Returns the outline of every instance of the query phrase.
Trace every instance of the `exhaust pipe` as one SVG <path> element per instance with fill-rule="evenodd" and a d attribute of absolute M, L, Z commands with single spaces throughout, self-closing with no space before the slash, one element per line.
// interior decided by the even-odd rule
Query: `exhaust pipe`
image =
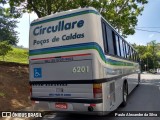
<path fill-rule="evenodd" d="M 88 109 L 89 112 L 91 112 L 95 109 L 91 106 L 89 106 Z"/>

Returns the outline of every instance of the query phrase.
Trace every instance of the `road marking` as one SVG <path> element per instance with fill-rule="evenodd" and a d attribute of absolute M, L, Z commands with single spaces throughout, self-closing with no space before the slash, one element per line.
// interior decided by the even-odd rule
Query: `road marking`
<path fill-rule="evenodd" d="M 139 84 L 148 85 L 156 85 L 153 83 L 141 83 Z"/>

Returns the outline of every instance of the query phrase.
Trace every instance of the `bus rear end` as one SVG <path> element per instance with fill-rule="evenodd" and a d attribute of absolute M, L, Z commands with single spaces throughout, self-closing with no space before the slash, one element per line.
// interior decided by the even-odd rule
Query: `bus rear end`
<path fill-rule="evenodd" d="M 65 12 L 60 13 L 42 18 L 36 20 L 31 23 L 30 34 L 30 48 L 29 53 L 30 57 L 30 83 L 31 89 L 30 89 L 32 101 L 37 101 L 40 103 L 44 102 L 48 104 L 49 110 L 56 111 L 64 111 L 81 112 L 102 111 L 102 84 L 94 81 L 96 77 L 96 69 L 94 56 L 94 52 L 96 48 L 95 45 L 96 44 L 93 40 L 99 36 L 93 35 L 93 29 L 95 28 L 94 24 L 97 19 L 97 12 L 92 8 L 85 8 L 82 9 Z"/>

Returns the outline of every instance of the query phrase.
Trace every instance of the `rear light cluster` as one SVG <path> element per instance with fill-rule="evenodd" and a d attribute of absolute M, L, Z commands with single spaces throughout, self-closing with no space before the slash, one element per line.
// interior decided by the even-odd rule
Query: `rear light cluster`
<path fill-rule="evenodd" d="M 94 98 L 102 98 L 102 84 L 101 83 L 99 84 L 93 84 L 93 92 Z"/>

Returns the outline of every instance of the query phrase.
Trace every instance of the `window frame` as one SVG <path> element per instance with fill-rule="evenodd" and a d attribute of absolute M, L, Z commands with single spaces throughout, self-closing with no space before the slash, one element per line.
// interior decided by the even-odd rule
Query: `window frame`
<path fill-rule="evenodd" d="M 102 34 L 103 38 L 104 48 L 105 54 L 108 54 L 109 52 L 108 42 L 107 35 L 106 23 L 102 18 L 101 22 L 102 26 Z"/>
<path fill-rule="evenodd" d="M 104 18 L 101 18 L 102 33 L 104 48 L 104 52 L 107 56 L 108 55 L 122 59 L 127 60 L 134 62 L 138 62 L 138 55 L 136 51 L 124 38 L 120 36 L 118 32 L 113 29 L 111 25 L 108 24 Z M 109 39 L 109 40 L 111 39 L 113 44 L 112 45 L 114 46 L 109 47 L 109 43 L 111 43 L 107 40 Z M 113 54 L 112 52 L 111 54 L 109 48 L 112 48 L 111 51 L 114 50 Z M 111 34 L 112 39 L 109 37 Z M 110 29 L 110 30 L 108 33 L 107 31 Z M 118 48 L 116 47 L 118 46 Z M 122 45 L 122 49 L 121 47 Z M 137 54 L 137 58 L 136 56 Z M 117 44 L 118 42 L 118 45 Z"/>

